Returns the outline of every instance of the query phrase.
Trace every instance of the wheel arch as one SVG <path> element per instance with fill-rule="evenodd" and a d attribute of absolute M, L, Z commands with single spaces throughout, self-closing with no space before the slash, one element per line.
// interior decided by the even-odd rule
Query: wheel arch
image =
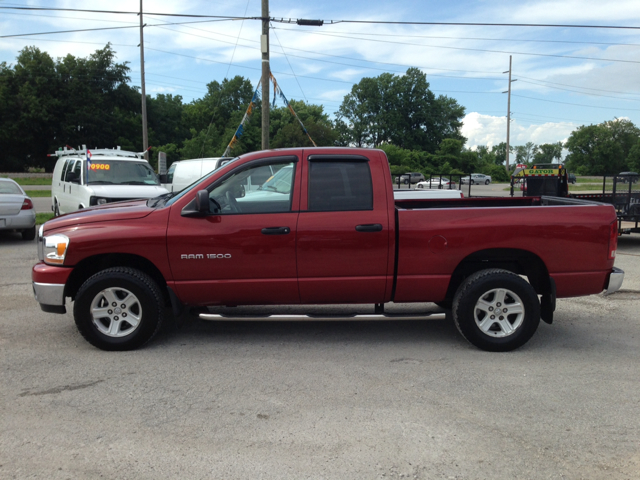
<path fill-rule="evenodd" d="M 97 255 L 86 258 L 75 266 L 66 284 L 65 291 L 65 296 L 70 296 L 74 301 L 78 291 L 82 285 L 88 278 L 97 273 L 108 268 L 117 267 L 127 267 L 134 268 L 143 272 L 150 276 L 156 283 L 163 294 L 164 301 L 167 302 L 169 298 L 168 290 L 166 280 L 158 268 L 149 260 L 139 255 L 122 253 L 111 253 L 107 254 Z"/>
<path fill-rule="evenodd" d="M 517 274 L 526 276 L 529 282 L 537 293 L 541 295 L 551 293 L 552 289 L 551 281 L 547 267 L 539 256 L 529 251 L 520 249 L 512 249 L 498 248 L 496 249 L 487 249 L 475 252 L 464 258 L 455 269 L 450 280 L 446 296 L 446 300 L 452 300 L 458 288 L 467 277 L 479 271 L 491 268 L 500 268 Z"/>

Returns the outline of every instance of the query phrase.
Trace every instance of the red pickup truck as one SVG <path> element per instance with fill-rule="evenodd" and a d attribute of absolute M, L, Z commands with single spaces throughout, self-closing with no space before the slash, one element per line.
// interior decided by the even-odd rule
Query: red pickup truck
<path fill-rule="evenodd" d="M 126 350 L 140 347 L 155 335 L 169 306 L 176 315 L 186 307 L 253 305 L 373 304 L 381 317 L 386 302 L 433 302 L 452 309 L 452 316 L 462 336 L 481 349 L 504 352 L 525 344 L 535 332 L 541 319 L 551 323 L 557 297 L 581 296 L 620 289 L 624 272 L 614 267 L 617 238 L 616 213 L 611 205 L 554 197 L 423 199 L 395 200 L 387 156 L 380 150 L 341 148 L 299 148 L 247 153 L 181 191 L 148 200 L 128 201 L 81 210 L 50 220 L 39 230 L 38 243 L 39 262 L 32 269 L 35 297 L 45 312 L 64 313 L 66 296 L 74 300 L 73 314 L 79 331 L 92 344 L 104 350 Z"/>

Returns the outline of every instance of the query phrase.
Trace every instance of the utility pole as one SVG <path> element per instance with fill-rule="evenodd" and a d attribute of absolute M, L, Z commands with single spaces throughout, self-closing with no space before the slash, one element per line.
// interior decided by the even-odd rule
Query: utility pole
<path fill-rule="evenodd" d="M 141 75 L 142 113 L 142 124 L 143 144 L 143 148 L 145 152 L 145 159 L 149 161 L 148 149 L 149 145 L 148 144 L 147 118 L 146 99 L 145 78 L 144 61 L 144 57 L 143 16 L 143 0 L 140 0 L 140 51 L 141 71 Z"/>
<path fill-rule="evenodd" d="M 511 87 L 511 83 L 518 80 L 512 80 L 512 57 L 510 54 L 509 70 L 504 72 L 509 74 L 508 86 L 508 90 L 501 93 L 508 93 L 508 101 L 507 124 L 506 151 L 506 168 L 507 174 L 510 174 L 509 164 L 510 142 L 510 107 Z"/>
<path fill-rule="evenodd" d="M 262 149 L 265 150 L 269 148 L 269 93 L 270 77 L 269 54 L 269 7 L 268 0 L 262 0 L 262 31 L 261 40 L 262 62 Z"/>

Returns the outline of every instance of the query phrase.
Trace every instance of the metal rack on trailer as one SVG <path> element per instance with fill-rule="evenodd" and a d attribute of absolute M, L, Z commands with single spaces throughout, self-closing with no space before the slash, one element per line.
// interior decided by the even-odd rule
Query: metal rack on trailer
<path fill-rule="evenodd" d="M 604 203 L 613 205 L 616 210 L 619 234 L 640 233 L 640 183 L 638 174 L 629 174 L 607 175 L 603 177 L 603 188 L 601 193 L 568 193 L 568 177 L 566 169 L 561 165 L 554 168 L 540 168 L 536 165 L 532 168 L 523 168 L 513 173 L 511 183 L 511 196 L 514 196 L 514 189 L 516 185 L 520 185 L 523 196 L 548 196 L 565 197 Z"/>
<path fill-rule="evenodd" d="M 590 200 L 613 205 L 616 210 L 618 221 L 618 230 L 619 234 L 640 233 L 640 184 L 639 180 L 640 176 L 636 174 L 619 174 L 617 175 L 607 175 L 603 176 L 603 188 L 602 193 L 590 194 L 570 194 L 571 198 Z"/>

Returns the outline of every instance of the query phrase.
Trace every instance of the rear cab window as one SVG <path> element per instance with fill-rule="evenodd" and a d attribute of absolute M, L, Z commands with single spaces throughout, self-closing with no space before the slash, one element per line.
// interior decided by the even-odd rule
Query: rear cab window
<path fill-rule="evenodd" d="M 350 159 L 337 157 L 329 158 L 322 156 L 309 156 L 308 198 L 308 211 L 340 211 L 373 210 L 373 188 L 370 168 L 367 159 Z"/>

